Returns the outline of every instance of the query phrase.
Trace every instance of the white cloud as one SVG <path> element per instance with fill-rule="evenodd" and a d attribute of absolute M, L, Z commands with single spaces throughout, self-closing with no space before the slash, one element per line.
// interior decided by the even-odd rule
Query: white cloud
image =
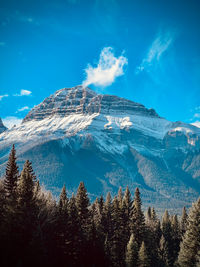
<path fill-rule="evenodd" d="M 27 96 L 31 95 L 32 92 L 31 91 L 22 89 L 19 94 L 15 94 L 14 96 Z"/>
<path fill-rule="evenodd" d="M 87 86 L 91 84 L 95 84 L 93 85 L 98 86 L 104 87 L 110 85 L 115 81 L 116 77 L 118 77 L 124 74 L 123 68 L 127 63 L 128 65 L 128 59 L 122 55 L 118 57 L 115 57 L 113 52 L 113 48 L 109 47 L 104 47 L 100 54 L 99 62 L 96 67 L 93 67 L 89 64 L 87 68 L 85 70 L 87 76 L 85 81 L 82 82 L 83 86 Z"/>
<path fill-rule="evenodd" d="M 3 94 L 5 95 L 0 95 L 0 102 L 4 97 L 8 97 L 8 94 Z"/>
<path fill-rule="evenodd" d="M 12 116 L 7 116 L 9 117 L 2 118 L 3 123 L 7 128 L 11 128 L 15 125 L 17 125 L 21 124 L 22 120 L 22 118 L 20 118 Z"/>
<path fill-rule="evenodd" d="M 139 74 L 141 72 L 145 70 L 148 71 L 149 68 L 154 64 L 158 62 L 165 51 L 169 48 L 172 43 L 174 39 L 174 34 L 170 32 L 168 32 L 164 34 L 159 34 L 155 40 L 153 42 L 148 50 L 148 52 L 146 56 L 142 61 L 140 65 L 136 68 L 135 74 Z"/>
<path fill-rule="evenodd" d="M 25 107 L 19 108 L 16 112 L 16 113 L 20 112 L 31 109 L 27 106 L 23 106 Z"/>

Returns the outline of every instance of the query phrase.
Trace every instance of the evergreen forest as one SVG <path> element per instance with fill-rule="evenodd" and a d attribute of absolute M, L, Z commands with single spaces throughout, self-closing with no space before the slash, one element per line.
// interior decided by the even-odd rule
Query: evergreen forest
<path fill-rule="evenodd" d="M 172 215 L 166 210 L 160 220 L 153 206 L 149 207 L 146 213 L 143 212 L 140 192 L 137 187 L 133 197 L 127 187 L 124 193 L 120 187 L 117 195 L 113 197 L 108 193 L 105 199 L 101 195 L 91 204 L 84 182 L 80 182 L 77 192 L 69 197 L 64 184 L 58 200 L 53 197 L 50 192 L 43 190 L 29 160 L 25 162 L 23 169 L 20 174 L 17 164 L 16 151 L 13 144 L 8 160 L 4 177 L 0 182 L 0 266 L 26 267 L 33 266 L 46 266 L 50 267 L 57 266 L 76 266 L 83 267 L 87 266 L 135 267 L 200 267 L 200 197 L 190 208 L 188 213 L 183 206 L 182 216 Z"/>

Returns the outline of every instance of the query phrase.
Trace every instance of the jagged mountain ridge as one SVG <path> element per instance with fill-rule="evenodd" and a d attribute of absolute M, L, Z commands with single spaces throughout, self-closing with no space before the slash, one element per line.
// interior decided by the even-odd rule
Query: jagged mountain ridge
<path fill-rule="evenodd" d="M 31 110 L 24 119 L 22 124 L 4 132 L 0 136 L 0 170 L 3 175 L 11 143 L 15 143 L 18 150 L 18 157 L 20 165 L 27 158 L 33 161 L 33 166 L 42 183 L 49 189 L 57 193 L 65 182 L 69 190 L 75 190 L 80 180 L 84 180 L 91 195 L 105 194 L 109 190 L 115 194 L 121 184 L 123 188 L 128 184 L 132 190 L 138 185 L 141 189 L 145 206 L 150 202 L 163 209 L 169 206 L 169 201 L 172 208 L 178 208 L 191 203 L 198 195 L 200 191 L 200 165 L 197 151 L 200 147 L 200 129 L 194 126 L 180 122 L 171 122 L 159 116 L 154 110 L 146 108 L 142 105 L 116 96 L 98 94 L 88 88 L 79 86 L 72 88 L 65 88 L 57 91 Z"/>
<path fill-rule="evenodd" d="M 63 116 L 74 114 L 88 114 L 90 115 L 95 113 L 108 115 L 113 113 L 118 114 L 127 114 L 125 113 L 141 114 L 149 116 L 159 117 L 153 109 L 147 109 L 142 105 L 126 99 L 111 95 L 106 95 L 98 94 L 88 88 L 85 88 L 81 86 L 78 86 L 73 88 L 65 88 L 57 91 L 52 96 L 48 97 L 40 104 L 33 108 L 25 118 L 23 121 L 24 123 L 33 119 L 36 120 L 40 120 L 52 116 L 58 115 L 62 117 Z"/>

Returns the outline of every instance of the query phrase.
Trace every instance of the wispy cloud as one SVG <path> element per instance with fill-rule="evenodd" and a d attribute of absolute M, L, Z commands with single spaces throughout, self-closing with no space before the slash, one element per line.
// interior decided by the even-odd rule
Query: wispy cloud
<path fill-rule="evenodd" d="M 8 97 L 8 94 L 3 94 L 5 95 L 0 95 L 0 102 L 4 97 Z"/>
<path fill-rule="evenodd" d="M 0 42 L 0 46 L 2 47 L 6 45 L 6 43 L 4 42 Z"/>
<path fill-rule="evenodd" d="M 194 118 L 200 118 L 200 113 L 195 113 L 194 116 Z"/>
<path fill-rule="evenodd" d="M 7 116 L 9 117 L 6 117 L 2 119 L 3 123 L 7 128 L 11 128 L 15 125 L 17 125 L 21 124 L 22 120 L 22 118 L 20 118 L 12 116 Z"/>
<path fill-rule="evenodd" d="M 25 107 L 19 108 L 16 112 L 16 113 L 20 112 L 31 109 L 27 106 L 23 106 Z"/>
<path fill-rule="evenodd" d="M 32 94 L 32 92 L 31 91 L 22 89 L 19 94 L 15 94 L 14 96 L 28 96 Z"/>
<path fill-rule="evenodd" d="M 115 57 L 112 47 L 104 47 L 100 54 L 99 62 L 96 67 L 93 67 L 89 64 L 87 68 L 85 69 L 86 75 L 86 80 L 82 82 L 83 86 L 87 86 L 91 84 L 95 84 L 93 85 L 98 86 L 104 87 L 110 85 L 114 82 L 116 78 L 124 74 L 124 69 L 123 71 L 124 66 L 128 64 L 128 59 L 122 55 L 118 57 Z"/>
<path fill-rule="evenodd" d="M 159 62 L 163 54 L 171 45 L 174 39 L 174 33 L 172 32 L 168 32 L 164 33 L 160 33 L 153 42 L 148 50 L 146 57 L 142 60 L 141 64 L 136 68 L 135 74 L 138 74 L 142 72 L 143 71 L 150 71 L 148 70 L 152 67 L 151 66 Z"/>

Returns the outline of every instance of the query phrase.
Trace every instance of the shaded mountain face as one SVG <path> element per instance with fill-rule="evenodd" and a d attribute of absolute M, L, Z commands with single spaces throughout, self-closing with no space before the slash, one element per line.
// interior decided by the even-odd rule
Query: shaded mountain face
<path fill-rule="evenodd" d="M 0 117 L 0 134 L 6 130 L 7 129 L 4 125 Z"/>
<path fill-rule="evenodd" d="M 70 192 L 75 191 L 80 181 L 84 181 L 92 198 L 101 194 L 105 195 L 110 190 L 114 195 L 121 185 L 123 189 L 128 185 L 133 193 L 137 185 L 141 190 L 144 206 L 153 205 L 159 209 L 180 209 L 184 206 L 190 205 L 200 194 L 200 129 L 194 126 L 180 122 L 171 122 L 161 117 L 152 109 L 147 109 L 143 105 L 115 96 L 98 94 L 88 88 L 79 86 L 72 88 L 65 88 L 57 91 L 31 110 L 24 119 L 22 124 L 0 134 L 0 174 L 3 175 L 11 145 L 15 142 L 18 154 L 18 161 L 21 168 L 26 159 L 33 161 L 33 167 L 38 177 L 47 189 L 51 190 L 57 195 L 65 182 Z"/>

